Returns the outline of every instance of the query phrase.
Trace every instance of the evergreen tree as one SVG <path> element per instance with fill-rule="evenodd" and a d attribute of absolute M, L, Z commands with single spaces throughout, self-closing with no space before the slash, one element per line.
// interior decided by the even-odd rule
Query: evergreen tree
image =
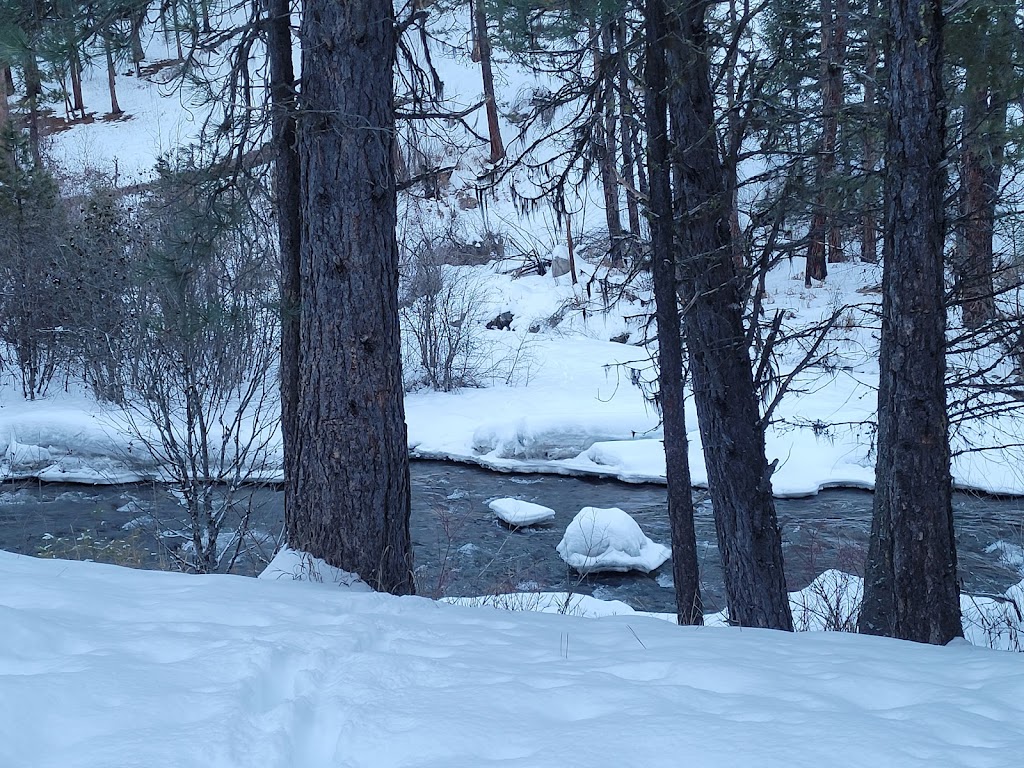
<path fill-rule="evenodd" d="M 671 157 L 677 240 L 675 260 L 690 367 L 724 573 L 730 620 L 737 625 L 792 630 L 792 622 L 783 567 L 781 535 L 777 522 L 771 484 L 772 467 L 765 458 L 764 425 L 760 417 L 742 315 L 741 278 L 736 269 L 730 237 L 729 218 L 730 205 L 715 130 L 714 104 L 710 79 L 710 55 L 706 24 L 708 0 L 651 0 L 665 3 L 665 12 L 666 100 L 676 149 Z"/>
<path fill-rule="evenodd" d="M 963 88 L 959 98 L 961 113 L 959 172 L 959 221 L 954 269 L 964 325 L 969 329 L 978 329 L 995 318 L 996 292 L 993 276 L 996 269 L 993 246 L 998 204 L 1002 195 L 1001 178 L 1011 136 L 1007 119 L 1010 100 L 1020 91 L 1022 80 L 1018 69 L 1022 47 L 1021 34 L 1013 20 L 1017 4 L 1004 0 L 973 0 L 958 12 L 950 26 L 950 57 L 963 73 Z"/>
<path fill-rule="evenodd" d="M 409 524 L 410 488 L 399 340 L 396 184 L 393 167 L 394 147 L 393 65 L 396 46 L 393 6 L 390 0 L 354 0 L 343 5 L 325 0 L 306 0 L 301 29 L 303 78 L 298 112 L 301 236 L 299 387 L 296 426 L 296 497 L 288 534 L 290 544 L 362 577 L 376 589 L 399 593 L 414 592 Z"/>
<path fill-rule="evenodd" d="M 888 88 L 888 124 L 886 146 L 886 192 L 882 322 L 878 403 L 878 443 L 873 521 L 865 576 L 864 599 L 859 625 L 862 632 L 942 645 L 962 635 L 953 516 L 945 374 L 944 232 L 945 154 L 944 90 L 942 81 L 943 21 L 941 0 L 891 0 L 889 9 Z"/>

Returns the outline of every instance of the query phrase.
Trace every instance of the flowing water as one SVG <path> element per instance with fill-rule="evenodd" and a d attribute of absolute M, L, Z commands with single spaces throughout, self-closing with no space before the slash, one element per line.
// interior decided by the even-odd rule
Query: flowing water
<path fill-rule="evenodd" d="M 418 460 L 412 464 L 413 509 L 411 522 L 419 593 L 429 596 L 465 596 L 498 592 L 571 589 L 606 599 L 620 599 L 641 610 L 674 611 L 670 563 L 651 574 L 600 574 L 582 578 L 568 570 L 554 550 L 571 519 L 583 506 L 620 507 L 632 515 L 652 540 L 670 543 L 664 487 L 551 475 L 498 474 L 470 466 Z M 158 485 L 88 486 L 25 482 L 0 485 L 0 549 L 36 555 L 92 559 L 156 568 L 174 565 L 167 547 L 180 545 L 181 509 L 166 488 Z M 783 534 L 789 589 L 801 589 L 830 567 L 858 574 L 862 569 L 870 526 L 872 494 L 861 491 L 836 489 L 805 499 L 776 501 Z M 961 577 L 966 593 L 998 593 L 1019 581 L 1024 539 L 1024 499 L 1002 499 L 959 493 L 954 500 Z M 711 507 L 704 494 L 696 491 L 696 527 L 705 602 L 711 610 L 725 606 Z M 495 519 L 485 503 L 497 497 L 516 497 L 553 508 L 558 516 L 548 525 L 513 531 Z M 282 530 L 282 493 L 265 487 L 245 493 L 252 506 L 252 524 L 268 553 Z M 258 567 L 243 556 L 234 570 L 252 574 Z"/>

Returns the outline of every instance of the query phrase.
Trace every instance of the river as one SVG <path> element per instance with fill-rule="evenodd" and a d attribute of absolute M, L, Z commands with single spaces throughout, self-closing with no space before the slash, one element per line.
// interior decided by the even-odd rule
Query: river
<path fill-rule="evenodd" d="M 414 461 L 411 466 L 413 495 L 411 527 L 415 550 L 418 592 L 431 597 L 477 595 L 497 592 L 571 589 L 606 599 L 620 599 L 639 610 L 674 611 L 670 563 L 651 574 L 599 574 L 583 579 L 567 569 L 554 550 L 571 518 L 584 506 L 619 507 L 632 514 L 652 540 L 670 543 L 664 487 L 552 475 L 499 474 L 471 466 L 433 461 Z M 0 549 L 27 554 L 101 560 L 157 569 L 173 565 L 162 542 L 175 542 L 173 535 L 161 539 L 157 534 L 180 528 L 181 510 L 166 488 L 158 485 L 91 486 L 23 482 L 0 485 Z M 833 489 L 808 499 L 777 499 L 789 588 L 800 589 L 829 567 L 857 574 L 862 569 L 870 526 L 872 495 L 865 491 Z M 999 593 L 1023 578 L 1015 561 L 1024 542 L 1024 501 L 958 493 L 954 502 L 961 576 L 966 593 Z M 711 508 L 705 494 L 695 491 L 697 535 L 706 608 L 717 611 L 725 604 Z M 513 531 L 496 520 L 485 502 L 497 497 L 516 497 L 553 508 L 558 515 L 550 525 Z M 253 527 L 263 535 L 269 552 L 283 525 L 282 493 L 264 488 L 251 491 Z M 243 560 L 237 570 L 252 573 L 256 566 Z M 1003 553 L 985 550 L 1002 541 Z"/>

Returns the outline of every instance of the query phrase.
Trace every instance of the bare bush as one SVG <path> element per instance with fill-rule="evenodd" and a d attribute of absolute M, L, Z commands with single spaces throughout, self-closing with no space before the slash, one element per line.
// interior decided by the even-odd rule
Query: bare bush
<path fill-rule="evenodd" d="M 816 578 L 809 586 L 790 597 L 795 631 L 819 631 L 856 632 L 863 598 L 863 581 L 861 577 L 837 570 L 827 570 Z"/>
<path fill-rule="evenodd" d="M 250 534 L 251 494 L 238 494 L 244 484 L 265 476 L 276 425 L 278 323 L 271 299 L 275 287 L 274 258 L 267 244 L 273 242 L 258 189 L 237 178 L 230 184 L 188 159 L 177 165 L 163 164 L 160 181 L 143 205 L 146 223 L 142 252 L 135 258 L 135 282 L 129 311 L 137 320 L 127 341 L 124 414 L 132 432 L 169 476 L 186 516 L 186 541 L 177 554 L 181 565 L 201 573 L 228 569 L 244 549 L 262 544 Z M 225 531 L 231 531 L 230 542 L 219 540 Z"/>
<path fill-rule="evenodd" d="M 974 644 L 998 650 L 1024 652 L 1024 613 L 1021 608 L 1024 603 L 1024 590 L 1017 586 L 1004 595 L 963 596 L 961 600 L 963 628 L 967 639 Z"/>
<path fill-rule="evenodd" d="M 403 367 L 407 389 L 423 386 L 445 392 L 481 385 L 485 377 L 493 373 L 495 365 L 482 338 L 484 328 L 480 318 L 487 312 L 487 293 L 475 279 L 438 262 L 433 250 L 425 249 L 416 260 L 412 276 L 405 282 L 405 297 L 400 310 L 403 340 Z"/>

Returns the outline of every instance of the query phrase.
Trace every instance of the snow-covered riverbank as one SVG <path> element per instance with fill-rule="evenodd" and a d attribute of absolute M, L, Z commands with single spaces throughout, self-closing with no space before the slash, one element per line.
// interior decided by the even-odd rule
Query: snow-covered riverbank
<path fill-rule="evenodd" d="M 562 278 L 531 276 L 515 280 L 503 273 L 507 265 L 498 262 L 475 268 L 458 268 L 485 298 L 478 305 L 479 340 L 494 361 L 482 387 L 447 393 L 414 390 L 405 399 L 412 455 L 469 462 L 500 471 L 596 475 L 632 482 L 664 482 L 664 460 L 657 412 L 633 381 L 653 376 L 649 351 L 634 344 L 643 336 L 636 316 L 641 300 L 620 303 L 606 312 L 575 310 L 553 329 L 544 326 L 545 320 L 573 299 L 585 307 L 584 289 Z M 769 305 L 784 311 L 793 327 L 812 325 L 844 305 L 844 321 L 831 331 L 825 346 L 833 351 L 829 368 L 813 367 L 798 376 L 774 413 L 767 437 L 767 459 L 779 461 L 772 483 L 777 496 L 808 496 L 827 486 L 872 488 L 877 343 L 862 288 L 878 279 L 877 268 L 869 265 L 834 265 L 829 286 L 805 289 L 795 268 L 784 262 L 772 272 L 768 285 Z M 58 393 L 37 402 L 24 402 L 12 382 L 0 392 L 0 447 L 7 448 L 0 465 L 0 477 L 100 483 L 129 481 L 158 472 L 143 445 L 126 430 L 122 413 L 79 394 Z M 997 448 L 1022 442 L 1022 420 L 1003 416 L 970 425 L 970 444 L 963 429 L 953 434 L 955 480 L 958 487 L 1002 494 L 1024 494 L 1024 471 L 1019 448 Z M 707 480 L 693 406 L 687 403 L 693 482 L 702 486 Z M 514 314 L 509 331 L 485 330 L 483 324 L 503 311 Z M 796 344 L 780 357 L 782 373 L 797 363 L 803 348 Z M 279 473 L 280 449 L 271 450 L 268 475 Z M 608 340 L 627 333 L 629 343 Z"/>

